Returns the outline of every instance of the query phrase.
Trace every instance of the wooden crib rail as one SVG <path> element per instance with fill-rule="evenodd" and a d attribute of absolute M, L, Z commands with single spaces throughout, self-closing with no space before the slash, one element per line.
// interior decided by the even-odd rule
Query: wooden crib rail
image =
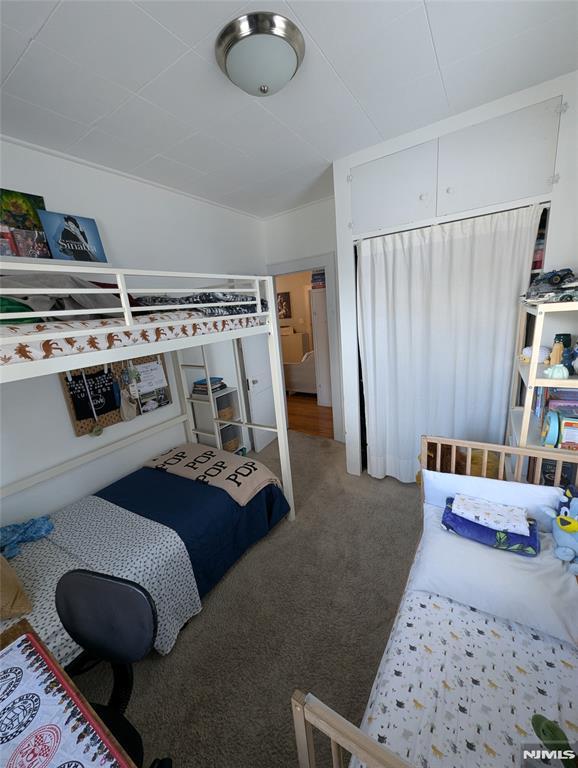
<path fill-rule="evenodd" d="M 563 478 L 564 465 L 572 465 L 566 472 L 565 479 L 567 483 L 578 484 L 578 451 L 557 450 L 533 447 L 519 447 L 460 440 L 442 437 L 422 436 L 421 443 L 420 464 L 423 469 L 466 475 L 470 475 L 537 484 L 545 484 L 543 473 L 544 462 L 552 462 L 554 470 L 549 479 L 553 485 L 560 485 Z"/>
<path fill-rule="evenodd" d="M 314 737 L 314 727 L 330 739 L 332 760 L 332 768 L 345 768 L 346 762 L 344 753 L 347 752 L 363 761 L 367 768 L 412 768 L 409 764 L 355 726 L 311 694 L 305 694 L 297 689 L 291 699 L 297 747 L 299 768 L 316 768 Z"/>

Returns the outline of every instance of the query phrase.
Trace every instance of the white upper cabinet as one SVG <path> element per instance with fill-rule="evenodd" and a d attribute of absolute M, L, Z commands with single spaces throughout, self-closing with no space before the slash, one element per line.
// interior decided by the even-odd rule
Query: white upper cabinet
<path fill-rule="evenodd" d="M 352 228 L 354 236 L 375 232 L 379 230 L 429 218 L 436 215 L 436 198 L 437 139 L 353 168 L 351 184 Z"/>
<path fill-rule="evenodd" d="M 529 197 L 551 193 L 555 164 L 561 97 L 551 99 L 439 138 L 437 215 L 440 216 Z"/>

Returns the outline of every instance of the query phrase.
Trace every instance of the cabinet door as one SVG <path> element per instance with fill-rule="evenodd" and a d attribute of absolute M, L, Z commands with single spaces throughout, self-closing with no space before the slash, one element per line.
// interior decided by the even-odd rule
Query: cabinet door
<path fill-rule="evenodd" d="M 439 158 L 437 214 L 443 215 L 549 193 L 552 187 L 560 112 L 561 98 L 560 96 L 439 138 Z"/>
<path fill-rule="evenodd" d="M 395 226 L 425 219 L 435 216 L 436 173 L 437 161 L 437 139 L 353 168 L 351 185 L 352 207 L 352 230 L 356 236 Z"/>

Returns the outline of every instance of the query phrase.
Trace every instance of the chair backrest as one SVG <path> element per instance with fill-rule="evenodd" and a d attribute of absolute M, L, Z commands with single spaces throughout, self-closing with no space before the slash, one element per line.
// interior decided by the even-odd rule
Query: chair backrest
<path fill-rule="evenodd" d="M 114 664 L 130 664 L 144 658 L 153 648 L 157 630 L 157 617 L 155 605 L 148 591 L 138 584 L 131 581 L 91 571 L 79 569 L 67 572 L 58 582 L 55 598 L 57 612 L 66 631 L 81 647 L 96 657 Z"/>

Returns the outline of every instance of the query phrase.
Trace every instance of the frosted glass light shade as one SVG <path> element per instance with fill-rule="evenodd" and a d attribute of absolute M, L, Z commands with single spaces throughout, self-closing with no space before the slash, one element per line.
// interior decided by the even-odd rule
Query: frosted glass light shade
<path fill-rule="evenodd" d="M 233 46 L 228 53 L 226 63 L 227 73 L 232 82 L 246 92 L 254 96 L 264 96 L 274 94 L 284 87 L 292 78 L 297 69 L 298 63 L 297 56 L 292 46 L 280 37 L 267 34 L 255 34 L 242 39 Z"/>
<path fill-rule="evenodd" d="M 302 34 L 296 25 L 289 19 L 279 14 L 270 12 L 253 12 L 238 17 L 224 26 L 217 37 L 215 44 L 215 55 L 220 68 L 232 82 L 246 92 L 254 96 L 266 96 L 277 92 L 289 82 L 298 70 L 305 54 L 305 42 Z"/>

